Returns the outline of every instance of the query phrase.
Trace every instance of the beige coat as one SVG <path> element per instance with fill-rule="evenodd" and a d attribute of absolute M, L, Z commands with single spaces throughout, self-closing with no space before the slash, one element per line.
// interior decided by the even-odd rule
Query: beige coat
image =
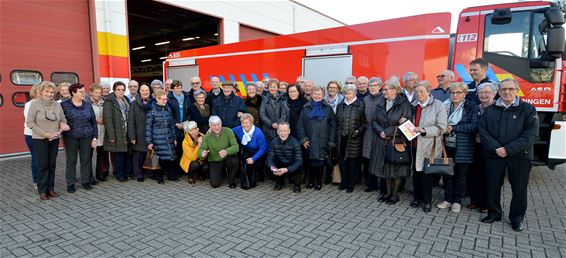
<path fill-rule="evenodd" d="M 432 145 L 436 136 L 435 154 L 435 158 L 442 157 L 442 134 L 446 131 L 447 125 L 447 115 L 446 106 L 441 102 L 430 95 L 430 97 L 423 108 L 418 126 L 424 129 L 426 132 L 424 136 L 422 134 L 417 137 L 417 144 L 415 165 L 416 171 L 423 171 L 424 162 L 425 158 L 430 158 L 432 153 Z M 416 111 L 412 120 L 415 125 Z M 418 102 L 413 103 L 415 108 Z"/>

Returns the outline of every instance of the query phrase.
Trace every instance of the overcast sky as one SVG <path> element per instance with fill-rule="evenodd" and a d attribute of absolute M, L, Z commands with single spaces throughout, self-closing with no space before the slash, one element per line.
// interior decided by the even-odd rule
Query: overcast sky
<path fill-rule="evenodd" d="M 517 0 L 396 0 L 375 0 L 371 1 L 365 0 L 294 0 L 336 19 L 349 25 L 374 21 L 427 13 L 444 12 L 452 12 L 452 17 L 451 32 L 456 32 L 456 23 L 457 17 L 461 10 L 467 7 L 510 2 L 517 2 Z"/>

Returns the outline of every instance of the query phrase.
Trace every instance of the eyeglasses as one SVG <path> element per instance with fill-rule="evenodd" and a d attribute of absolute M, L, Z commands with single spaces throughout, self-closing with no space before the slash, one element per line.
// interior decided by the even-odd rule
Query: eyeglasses
<path fill-rule="evenodd" d="M 159 98 L 159 100 L 163 101 L 167 101 L 167 97 L 165 98 Z"/>
<path fill-rule="evenodd" d="M 518 90 L 515 88 L 500 88 L 499 91 L 504 92 L 512 92 Z"/>
<path fill-rule="evenodd" d="M 446 77 L 446 75 L 437 75 L 436 78 L 438 79 Z"/>
<path fill-rule="evenodd" d="M 378 84 L 369 84 L 369 87 L 380 87 L 380 85 Z"/>
<path fill-rule="evenodd" d="M 191 85 L 196 85 L 200 84 L 200 82 L 191 82 Z"/>
<path fill-rule="evenodd" d="M 139 87 L 137 85 L 129 85 L 128 88 L 132 88 Z"/>
<path fill-rule="evenodd" d="M 454 91 L 449 93 L 452 95 L 460 95 L 464 93 L 465 92 L 459 91 Z"/>
<path fill-rule="evenodd" d="M 125 91 L 125 89 L 119 88 L 118 88 L 114 91 Z"/>

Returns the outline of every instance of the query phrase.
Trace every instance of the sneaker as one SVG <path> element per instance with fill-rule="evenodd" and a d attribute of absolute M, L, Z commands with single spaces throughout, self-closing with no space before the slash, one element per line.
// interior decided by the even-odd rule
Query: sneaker
<path fill-rule="evenodd" d="M 461 210 L 461 204 L 457 203 L 453 203 L 451 209 L 452 212 L 459 213 Z"/>
<path fill-rule="evenodd" d="M 441 203 L 437 204 L 437 207 L 441 209 L 451 208 L 450 207 L 452 206 L 451 203 L 447 202 L 448 201 L 444 201 Z"/>
<path fill-rule="evenodd" d="M 37 183 L 33 183 L 33 186 L 36 191 L 38 188 Z"/>

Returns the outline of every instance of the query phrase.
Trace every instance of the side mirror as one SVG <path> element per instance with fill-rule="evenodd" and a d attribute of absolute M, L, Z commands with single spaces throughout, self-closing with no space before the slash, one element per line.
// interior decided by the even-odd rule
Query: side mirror
<path fill-rule="evenodd" d="M 511 8 L 503 8 L 501 9 L 495 9 L 493 13 L 491 19 L 492 24 L 503 25 L 501 24 L 506 24 L 510 23 L 512 19 L 512 15 L 510 9 Z"/>
<path fill-rule="evenodd" d="M 546 21 L 553 26 L 561 26 L 565 23 L 565 19 L 564 14 L 560 9 L 560 8 L 556 6 L 553 6 L 546 10 L 545 15 Z"/>
<path fill-rule="evenodd" d="M 550 28 L 547 33 L 547 45 L 546 52 L 550 55 L 556 58 L 557 58 L 561 57 L 564 52 L 566 40 L 565 37 L 565 29 L 562 27 L 553 27 L 555 28 Z"/>

